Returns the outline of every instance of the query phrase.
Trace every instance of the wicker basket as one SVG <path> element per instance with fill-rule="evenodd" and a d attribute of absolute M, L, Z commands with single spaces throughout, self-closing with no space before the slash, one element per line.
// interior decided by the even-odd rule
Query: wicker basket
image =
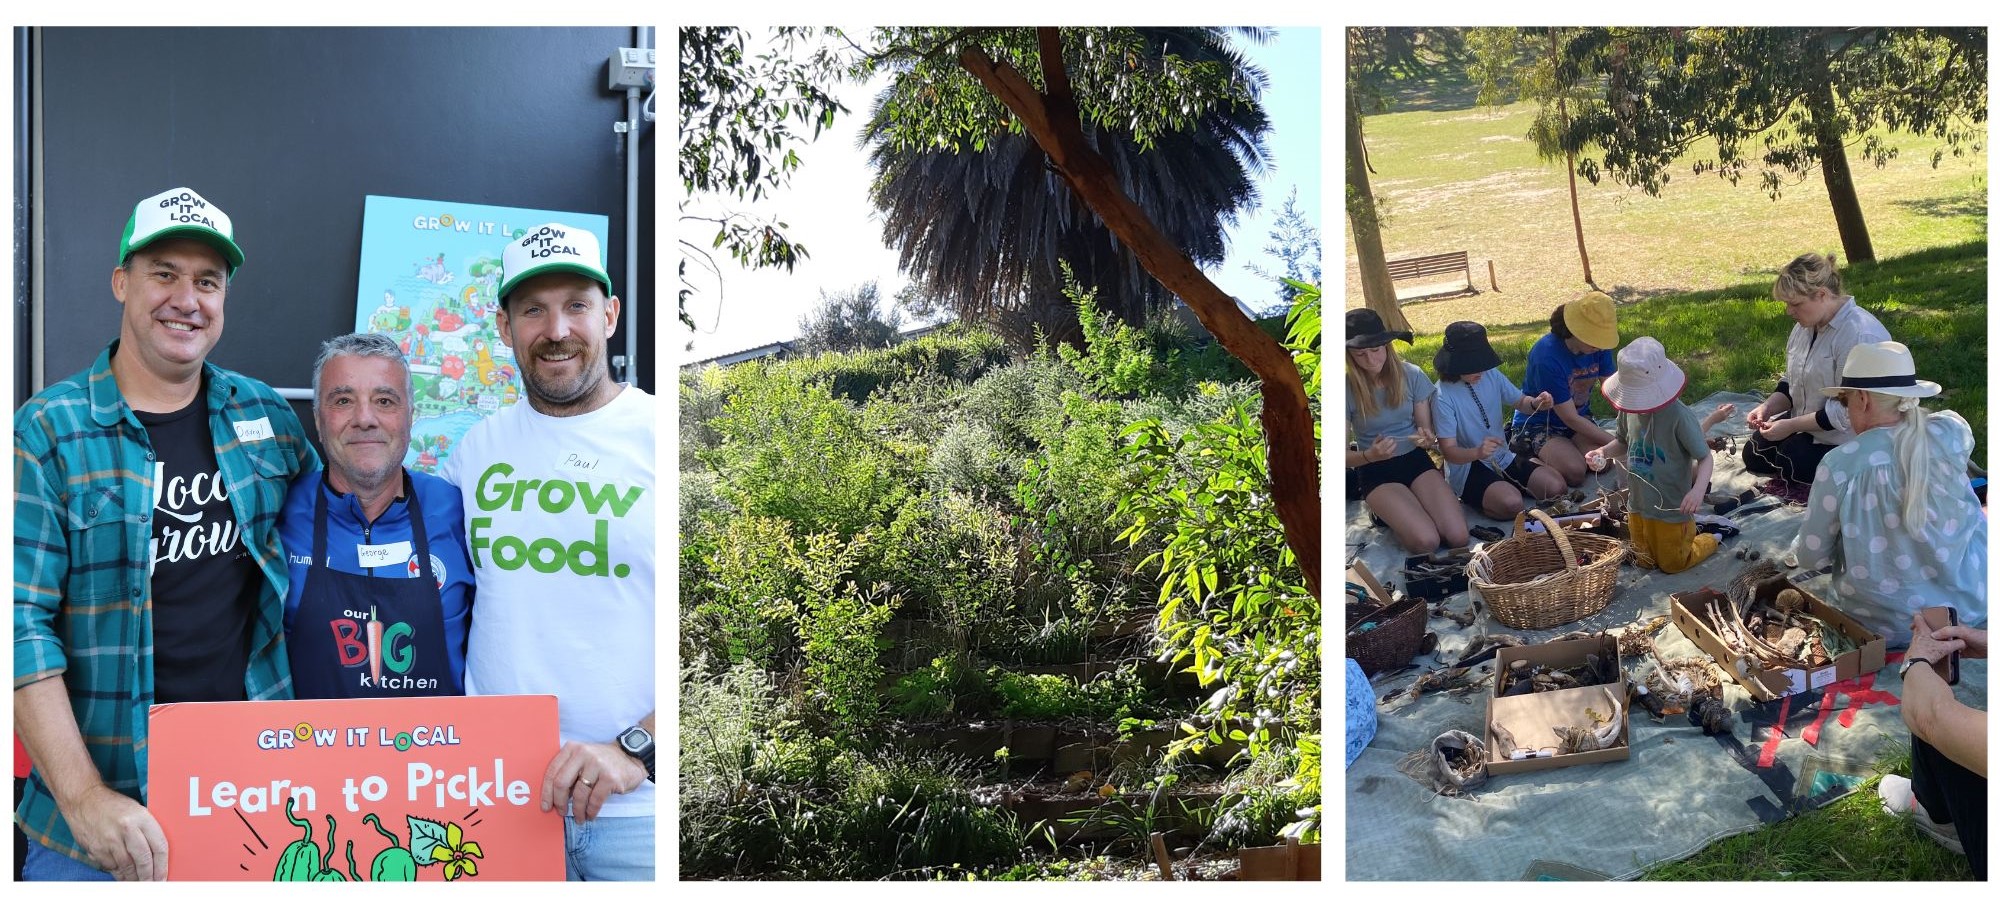
<path fill-rule="evenodd" d="M 1470 587 L 1484 598 L 1496 621 L 1517 629 L 1546 629 L 1580 620 L 1605 608 L 1617 588 L 1616 574 L 1627 553 L 1627 543 L 1613 538 L 1563 529 L 1543 511 L 1532 509 L 1516 516 L 1514 535 L 1475 553 L 1467 568 Z M 1530 533 L 1522 528 L 1530 514 L 1543 523 L 1543 533 Z"/>
<path fill-rule="evenodd" d="M 1422 598 L 1407 597 L 1401 601 L 1384 605 L 1372 602 L 1348 603 L 1346 611 L 1346 657 L 1355 660 L 1369 676 L 1406 665 L 1420 653 L 1428 617 L 1428 610 Z M 1372 623 L 1374 627 L 1364 630 L 1359 628 Z"/>

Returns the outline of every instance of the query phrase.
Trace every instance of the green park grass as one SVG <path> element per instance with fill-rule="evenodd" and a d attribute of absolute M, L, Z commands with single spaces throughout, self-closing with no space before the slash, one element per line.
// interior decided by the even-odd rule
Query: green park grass
<path fill-rule="evenodd" d="M 1482 295 L 1471 299 L 1472 307 L 1504 302 L 1519 308 L 1519 316 L 1488 324 L 1519 322 L 1585 290 L 1570 212 L 1566 171 L 1561 161 L 1541 160 L 1525 136 L 1538 107 L 1531 101 L 1496 107 L 1477 107 L 1463 82 L 1433 80 L 1392 96 L 1390 113 L 1365 117 L 1364 131 L 1388 257 L 1468 250 Z M 1672 170 L 1658 198 L 1604 179 L 1597 186 L 1578 178 L 1579 203 L 1595 283 L 1622 301 L 1718 288 L 1751 278 L 1774 278 L 1777 268 L 1804 251 L 1842 251 L 1823 183 L 1816 169 L 1784 186 L 1777 201 L 1758 187 L 1755 168 L 1736 186 L 1713 174 L 1693 174 L 1692 162 L 1712 155 L 1712 143 L 1701 142 Z M 1889 134 L 1898 156 L 1879 169 L 1858 156 L 1859 139 L 1850 142 L 1849 160 L 1878 261 L 1932 248 L 1986 240 L 1987 153 L 1982 149 L 1930 165 L 1938 141 L 1907 134 Z M 1468 299 L 1413 305 L 1408 313 L 1419 329 Z M 1359 280 L 1350 246 L 1348 265 L 1349 304 L 1359 304 Z M 1485 269 L 1493 261 L 1500 291 L 1492 292 Z"/>
<path fill-rule="evenodd" d="M 1875 792 L 1880 777 L 1871 777 L 1855 792 L 1826 807 L 1791 818 L 1775 825 L 1718 841 L 1685 860 L 1660 865 L 1648 871 L 1641 880 L 1735 881 L 1764 880 L 1919 881 L 1973 879 L 1968 860 L 1937 845 L 1904 819 L 1884 813 Z M 1908 774 L 1910 758 L 1907 747 L 1875 764 L 1877 772 Z"/>
<path fill-rule="evenodd" d="M 1674 169 L 1658 198 L 1605 180 L 1596 186 L 1577 181 L 1594 282 L 1620 302 L 1621 336 L 1653 335 L 1689 373 L 1688 401 L 1718 390 L 1761 392 L 1774 387 L 1791 323 L 1769 292 L 1779 267 L 1806 250 L 1839 253 L 1849 292 L 1913 350 L 1921 374 L 1948 389 L 1931 407 L 1959 411 L 1981 438 L 1973 460 L 1985 463 L 1987 153 L 1981 149 L 1931 165 L 1935 140 L 1900 133 L 1887 136 L 1900 154 L 1880 169 L 1858 157 L 1859 140 L 1850 143 L 1850 162 L 1878 263 L 1847 263 L 1818 171 L 1784 188 L 1777 201 L 1757 187 L 1754 169 L 1739 186 L 1690 169 L 1710 148 L 1699 145 Z M 1527 346 L 1545 330 L 1549 311 L 1587 290 L 1576 248 L 1564 166 L 1539 159 L 1525 136 L 1537 104 L 1480 107 L 1464 78 L 1450 72 L 1392 87 L 1389 112 L 1365 117 L 1364 132 L 1389 258 L 1463 250 L 1471 256 L 1476 294 L 1403 304 L 1419 342 L 1407 356 L 1427 368 L 1445 324 L 1466 318 L 1487 325 L 1510 373 L 1520 374 Z M 1346 307 L 1363 303 L 1351 239 L 1346 250 Z M 1425 285 L 1402 281 L 1397 287 L 1405 297 L 1426 293 Z M 1488 279 L 1491 260 L 1499 290 Z"/>
<path fill-rule="evenodd" d="M 1927 405 L 1932 410 L 1952 409 L 1967 419 L 1979 440 L 1973 458 L 1984 467 L 1987 414 L 1986 247 L 1983 241 L 1908 253 L 1876 263 L 1853 266 L 1847 274 L 1849 292 L 1863 299 L 1894 337 L 1911 347 L 1921 377 L 1940 383 L 1945 390 Z M 1770 282 L 1751 278 L 1723 288 L 1660 296 L 1618 308 L 1621 340 L 1647 335 L 1657 338 L 1689 376 L 1682 398 L 1692 403 L 1716 391 L 1769 392 L 1782 368 L 1785 339 L 1793 324 L 1769 293 Z M 1528 323 L 1489 327 L 1489 337 L 1505 371 L 1520 378 L 1530 345 L 1548 330 L 1545 315 Z M 1427 370 L 1442 341 L 1436 332 L 1421 335 L 1401 353 Z"/>

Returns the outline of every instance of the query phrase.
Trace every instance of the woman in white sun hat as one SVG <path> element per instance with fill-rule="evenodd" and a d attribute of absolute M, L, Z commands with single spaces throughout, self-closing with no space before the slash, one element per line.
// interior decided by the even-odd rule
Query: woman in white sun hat
<path fill-rule="evenodd" d="M 1961 624 L 1986 625 L 1987 521 L 1965 473 L 1975 437 L 1964 419 L 1952 411 L 1929 413 L 1918 402 L 1941 392 L 1939 384 L 1917 378 L 1909 348 L 1891 341 L 1858 345 L 1848 354 L 1839 383 L 1821 390 L 1844 405 L 1857 437 L 1826 454 L 1814 475 L 1806 518 L 1785 562 L 1808 568 L 1834 567 L 1833 604 L 1897 646 L 1909 644 L 1911 618 L 1920 608 L 1955 606 Z"/>

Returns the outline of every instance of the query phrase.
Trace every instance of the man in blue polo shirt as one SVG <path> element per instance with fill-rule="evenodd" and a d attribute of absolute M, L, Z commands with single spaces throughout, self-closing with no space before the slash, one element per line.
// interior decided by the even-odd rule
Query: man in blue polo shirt
<path fill-rule="evenodd" d="M 409 370 L 401 349 L 385 335 L 356 333 L 326 341 L 313 367 L 314 417 L 326 458 L 326 470 L 301 476 L 290 487 L 279 526 L 291 577 L 283 620 L 293 680 L 298 698 L 356 698 L 463 695 L 467 632 L 475 590 L 463 529 L 464 512 L 458 490 L 444 480 L 402 467 L 412 428 L 412 390 Z"/>

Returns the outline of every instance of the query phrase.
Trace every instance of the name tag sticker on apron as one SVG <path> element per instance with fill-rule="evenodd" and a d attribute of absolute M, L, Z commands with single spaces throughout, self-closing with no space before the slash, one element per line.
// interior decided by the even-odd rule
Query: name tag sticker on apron
<path fill-rule="evenodd" d="M 268 417 L 261 417 L 255 420 L 245 421 L 234 421 L 233 425 L 239 442 L 250 442 L 271 439 L 274 434 Z"/>
<path fill-rule="evenodd" d="M 360 566 L 366 568 L 385 567 L 405 564 L 411 558 L 411 544 L 408 540 L 380 545 L 369 545 L 357 544 L 356 548 Z"/>

